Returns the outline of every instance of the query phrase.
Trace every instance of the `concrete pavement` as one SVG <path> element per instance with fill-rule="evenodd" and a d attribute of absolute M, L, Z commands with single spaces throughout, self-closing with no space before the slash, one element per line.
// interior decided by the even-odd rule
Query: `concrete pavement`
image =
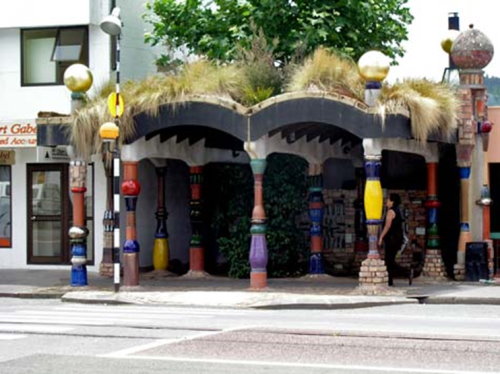
<path fill-rule="evenodd" d="M 388 288 L 375 296 L 365 296 L 359 288 L 356 278 L 340 277 L 270 279 L 268 289 L 261 291 L 248 290 L 248 280 L 229 279 L 224 277 L 190 278 L 147 273 L 141 275 L 140 286 L 129 288 L 122 287 L 119 293 L 114 293 L 112 279 L 102 277 L 95 273 L 89 273 L 89 287 L 70 287 L 70 270 L 63 270 L 0 269 L 0 297 L 39 298 L 60 298 L 64 301 L 88 303 L 117 304 L 146 304 L 224 308 L 275 308 L 332 309 L 355 308 L 393 304 L 414 303 L 422 302 L 440 304 L 481 304 L 500 305 L 500 284 L 492 283 L 469 283 L 448 281 L 440 282 L 426 282 L 416 278 L 412 287 L 403 279 L 396 280 L 395 287 Z"/>

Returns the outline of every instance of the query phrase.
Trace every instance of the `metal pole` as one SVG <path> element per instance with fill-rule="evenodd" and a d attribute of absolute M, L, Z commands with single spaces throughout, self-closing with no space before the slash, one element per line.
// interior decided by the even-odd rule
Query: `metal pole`
<path fill-rule="evenodd" d="M 114 291 L 118 293 L 120 286 L 120 221 L 119 217 L 120 213 L 120 157 L 118 145 L 119 138 L 114 141 L 113 160 L 113 178 L 112 183 L 114 194 L 113 198 L 114 218 L 114 229 L 113 252 L 114 280 Z M 120 35 L 118 33 L 116 43 L 116 100 L 115 104 L 116 108 L 115 119 L 114 118 L 115 123 L 119 128 L 120 90 Z"/>

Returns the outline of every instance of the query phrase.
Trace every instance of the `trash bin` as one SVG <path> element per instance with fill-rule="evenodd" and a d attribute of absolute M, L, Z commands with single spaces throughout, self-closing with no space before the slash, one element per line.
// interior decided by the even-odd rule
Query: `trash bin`
<path fill-rule="evenodd" d="M 488 267 L 487 244 L 486 242 L 470 242 L 466 244 L 466 260 L 465 258 L 466 266 L 466 277 L 467 281 L 478 281 L 481 279 L 489 279 Z"/>

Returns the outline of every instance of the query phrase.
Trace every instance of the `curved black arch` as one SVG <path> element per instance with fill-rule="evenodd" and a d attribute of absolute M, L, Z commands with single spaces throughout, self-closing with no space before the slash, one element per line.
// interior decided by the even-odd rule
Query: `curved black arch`
<path fill-rule="evenodd" d="M 379 116 L 360 109 L 353 105 L 326 97 L 303 97 L 280 101 L 265 107 L 251 116 L 251 136 L 252 140 L 258 139 L 265 134 L 278 128 L 291 124 L 312 122 L 336 126 L 360 138 L 376 138 L 387 137 L 412 138 L 411 132 L 410 119 L 402 115 L 388 115 L 383 126 Z"/>
<path fill-rule="evenodd" d="M 161 143 L 175 136 L 178 143 L 187 140 L 191 145 L 203 139 L 204 139 L 206 148 L 213 148 L 226 149 L 236 151 L 243 151 L 243 141 L 233 135 L 216 128 L 204 126 L 186 124 L 162 128 L 151 133 L 145 136 L 146 140 L 158 135 Z"/>
<path fill-rule="evenodd" d="M 135 127 L 135 134 L 125 142 L 131 143 L 140 138 L 176 126 L 201 126 L 216 129 L 233 136 L 241 141 L 249 140 L 254 141 L 265 135 L 285 126 L 303 123 L 311 123 L 331 125 L 344 130 L 361 139 L 366 138 L 398 138 L 411 139 L 411 118 L 401 114 L 387 115 L 384 125 L 379 115 L 362 109 L 362 104 L 357 105 L 353 99 L 343 100 L 334 97 L 314 95 L 297 97 L 286 94 L 271 99 L 251 108 L 246 108 L 236 103 L 227 102 L 198 98 L 179 103 L 162 104 L 158 109 L 158 115 L 151 115 L 144 112 L 138 114 L 134 117 Z M 50 145 L 55 142 L 61 142 L 50 132 L 44 132 L 43 126 L 39 126 L 39 145 Z M 446 138 L 440 134 L 432 134 L 427 141 L 435 141 L 445 143 L 456 143 L 457 135 Z M 64 137 L 68 145 L 70 140 Z"/>
<path fill-rule="evenodd" d="M 247 137 L 247 120 L 246 116 L 225 106 L 215 104 L 206 102 L 194 101 L 190 101 L 180 104 L 167 104 L 160 106 L 158 116 L 153 116 L 143 112 L 134 117 L 136 131 L 133 137 L 127 140 L 127 143 L 131 143 L 140 138 L 148 135 L 152 133 L 157 133 L 161 130 L 179 126 L 199 126 L 211 128 L 222 131 L 235 137 L 243 142 Z"/>

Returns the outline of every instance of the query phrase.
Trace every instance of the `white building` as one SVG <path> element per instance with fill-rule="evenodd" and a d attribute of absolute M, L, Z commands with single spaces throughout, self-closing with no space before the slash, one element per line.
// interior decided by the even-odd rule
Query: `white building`
<path fill-rule="evenodd" d="M 114 56 L 110 39 L 99 27 L 99 22 L 115 6 L 120 6 L 124 27 L 122 35 L 121 70 L 122 80 L 141 78 L 156 70 L 154 50 L 143 42 L 145 26 L 140 14 L 144 13 L 143 1 L 119 0 L 19 0 L 2 4 L 0 15 L 0 129 L 0 268 L 48 268 L 61 267 L 69 269 L 70 249 L 67 232 L 71 224 L 71 205 L 68 183 L 68 157 L 64 149 L 36 147 L 36 118 L 39 111 L 51 111 L 70 114 L 70 92 L 63 84 L 62 79 L 65 68 L 78 61 L 90 67 L 93 74 L 94 84 L 90 92 L 109 81 L 112 72 Z M 105 203 L 104 174 L 100 158 L 96 157 L 88 175 L 87 217 L 90 233 L 88 245 L 89 271 L 97 271 L 102 253 L 102 220 Z"/>

